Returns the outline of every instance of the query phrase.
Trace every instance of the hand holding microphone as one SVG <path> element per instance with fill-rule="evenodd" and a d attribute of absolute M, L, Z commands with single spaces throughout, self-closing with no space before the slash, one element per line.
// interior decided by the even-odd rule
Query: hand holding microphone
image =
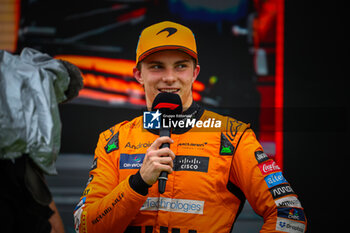
<path fill-rule="evenodd" d="M 175 154 L 168 148 L 164 148 L 160 149 L 160 145 L 168 143 L 169 144 L 174 143 L 170 137 L 158 137 L 152 144 L 148 149 L 145 156 L 143 163 L 140 170 L 140 174 L 142 178 L 148 185 L 152 185 L 157 182 L 161 172 L 165 171 L 167 173 L 172 173 L 173 163 L 174 157 L 175 159 Z"/>
<path fill-rule="evenodd" d="M 165 190 L 168 173 L 172 173 L 173 162 L 175 155 L 170 149 L 170 144 L 174 141 L 170 138 L 171 134 L 171 128 L 164 128 L 161 126 L 159 133 L 159 138 L 154 141 L 147 151 L 143 164 L 140 170 L 141 176 L 146 183 L 150 185 L 154 184 L 158 178 L 159 182 L 158 185 L 160 193 L 164 193 Z M 162 114 L 166 114 L 171 115 L 182 113 L 182 104 L 181 99 L 178 94 L 166 93 L 159 93 L 156 97 L 152 105 L 152 111 L 159 110 Z"/>

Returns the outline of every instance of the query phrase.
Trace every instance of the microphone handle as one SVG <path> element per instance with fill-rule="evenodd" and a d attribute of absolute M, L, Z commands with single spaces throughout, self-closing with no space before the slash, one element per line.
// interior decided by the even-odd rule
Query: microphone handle
<path fill-rule="evenodd" d="M 168 179 L 168 173 L 166 171 L 162 171 L 158 179 L 158 185 L 159 193 L 162 194 L 165 192 L 166 182 Z M 171 137 L 171 132 L 170 128 L 161 128 L 159 134 L 160 137 L 165 136 Z M 170 144 L 168 143 L 164 143 L 160 146 L 160 150 L 162 148 L 170 148 Z"/>

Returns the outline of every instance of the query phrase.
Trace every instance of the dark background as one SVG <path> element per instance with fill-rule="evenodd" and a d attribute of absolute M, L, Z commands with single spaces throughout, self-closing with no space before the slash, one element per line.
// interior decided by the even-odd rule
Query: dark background
<path fill-rule="evenodd" d="M 347 29 L 346 9 L 344 5 L 329 1 L 322 2 L 312 1 L 287 1 L 285 5 L 285 80 L 284 85 L 285 89 L 284 140 L 284 162 L 285 174 L 303 204 L 309 223 L 307 232 L 340 232 L 347 228 L 346 209 L 349 193 L 347 188 L 348 180 L 347 163 L 345 159 L 349 154 L 347 147 L 349 136 L 349 123 L 348 66 L 348 56 L 349 48 L 346 33 Z"/>

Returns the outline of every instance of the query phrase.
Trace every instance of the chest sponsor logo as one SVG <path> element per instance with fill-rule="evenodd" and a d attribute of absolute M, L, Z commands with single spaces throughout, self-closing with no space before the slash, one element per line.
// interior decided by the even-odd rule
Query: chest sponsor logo
<path fill-rule="evenodd" d="M 141 142 L 135 145 L 130 143 L 130 142 L 127 143 L 124 148 L 130 148 L 135 150 L 138 149 L 142 148 L 146 148 L 150 147 L 152 143 L 149 141 L 145 143 L 141 143 Z"/>
<path fill-rule="evenodd" d="M 279 207 L 300 207 L 300 208 L 302 207 L 300 201 L 296 198 L 298 197 L 292 196 L 288 196 L 275 200 L 276 205 Z"/>
<path fill-rule="evenodd" d="M 192 150 L 203 150 L 204 148 L 207 144 L 207 142 L 201 143 L 197 143 L 181 142 L 183 143 L 179 143 L 178 146 L 180 148 Z"/>
<path fill-rule="evenodd" d="M 276 224 L 276 230 L 278 231 L 296 233 L 304 233 L 305 231 L 305 224 L 295 221 L 283 218 L 279 218 L 278 216 Z"/>
<path fill-rule="evenodd" d="M 204 172 L 208 172 L 209 158 L 210 157 L 190 156 L 178 155 L 180 156 L 176 156 L 174 160 L 174 171 L 191 171 Z"/>
<path fill-rule="evenodd" d="M 181 199 L 174 199 L 162 197 L 148 197 L 144 204 L 143 205 L 140 210 L 143 211 L 156 211 L 161 210 L 171 212 L 185 213 L 192 214 L 203 214 L 204 208 L 204 201 L 195 200 Z"/>
<path fill-rule="evenodd" d="M 274 199 L 275 199 L 291 194 L 295 194 L 293 190 L 290 186 L 289 184 L 281 184 L 269 189 Z"/>
<path fill-rule="evenodd" d="M 280 171 L 281 170 L 280 168 L 274 160 L 269 160 L 264 163 L 263 163 L 258 164 L 258 166 L 263 175 L 266 175 L 276 171 Z"/>
<path fill-rule="evenodd" d="M 121 154 L 120 157 L 120 169 L 139 169 L 141 166 L 143 162 L 145 154 Z"/>
<path fill-rule="evenodd" d="M 261 163 L 266 161 L 270 158 L 262 151 L 256 151 L 255 153 L 255 157 L 259 164 L 260 163 Z"/>
<path fill-rule="evenodd" d="M 278 173 L 273 173 L 269 175 L 264 178 L 266 183 L 267 183 L 268 187 L 270 188 L 283 183 L 288 183 L 287 181 L 283 176 L 282 172 L 276 172 Z"/>
<path fill-rule="evenodd" d="M 302 209 L 296 208 L 287 207 L 277 208 L 277 216 L 279 217 L 286 218 L 299 221 L 305 221 L 305 217 L 304 212 Z"/>

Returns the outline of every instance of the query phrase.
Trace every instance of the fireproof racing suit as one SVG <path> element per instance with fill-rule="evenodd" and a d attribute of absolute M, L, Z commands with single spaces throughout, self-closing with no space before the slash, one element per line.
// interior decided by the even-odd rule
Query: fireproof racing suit
<path fill-rule="evenodd" d="M 173 130 L 171 137 L 175 142 L 169 147 L 175 154 L 173 173 L 169 174 L 165 192 L 160 195 L 157 182 L 151 188 L 143 181 L 138 170 L 141 166 L 147 149 L 158 136 L 157 131 L 143 129 L 143 115 L 129 122 L 125 121 L 100 134 L 87 186 L 74 212 L 75 226 L 77 232 L 91 232 L 179 233 L 229 233 L 246 200 L 247 199 L 257 214 L 264 218 L 264 224 L 260 232 L 306 232 L 306 220 L 303 209 L 293 190 L 282 174 L 278 165 L 264 153 L 252 130 L 245 123 L 205 110 L 194 103 L 188 111 L 197 122 L 191 127 Z"/>

